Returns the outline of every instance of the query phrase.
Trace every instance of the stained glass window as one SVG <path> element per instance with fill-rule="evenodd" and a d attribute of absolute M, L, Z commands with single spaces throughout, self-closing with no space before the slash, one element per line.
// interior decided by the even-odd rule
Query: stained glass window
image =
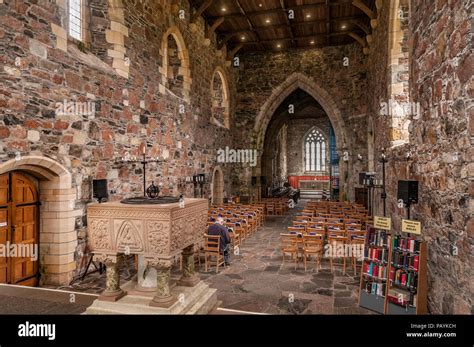
<path fill-rule="evenodd" d="M 324 136 L 320 131 L 316 129 L 312 129 L 306 137 L 304 141 L 305 155 L 305 171 L 309 172 L 320 171 L 326 171 L 327 167 L 326 164 L 327 142 Z"/>

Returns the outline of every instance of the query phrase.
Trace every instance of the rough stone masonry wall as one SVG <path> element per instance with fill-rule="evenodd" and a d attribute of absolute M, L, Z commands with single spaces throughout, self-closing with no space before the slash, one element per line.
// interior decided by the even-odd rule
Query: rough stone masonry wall
<path fill-rule="evenodd" d="M 328 141 L 329 146 L 330 123 L 328 118 L 319 118 L 317 119 L 301 119 L 290 122 L 288 126 L 288 152 L 287 156 L 288 160 L 288 169 L 289 167 L 288 175 L 305 175 L 304 158 L 304 152 L 303 143 L 305 134 L 312 128 L 315 126 L 322 132 Z M 329 159 L 329 147 L 328 145 L 327 155 Z"/>
<path fill-rule="evenodd" d="M 410 51 L 410 97 L 412 102 L 421 104 L 421 117 L 412 120 L 408 144 L 390 149 L 388 168 L 388 210 L 393 219 L 395 229 L 400 229 L 400 220 L 406 216 L 404 210 L 397 207 L 396 200 L 397 180 L 402 179 L 414 179 L 419 181 L 419 203 L 413 206 L 411 218 L 422 222 L 422 237 L 428 244 L 428 310 L 433 313 L 473 314 L 472 303 L 474 284 L 472 273 L 473 255 L 473 199 L 474 153 L 472 140 L 474 133 L 473 83 L 474 57 L 472 53 L 472 25 L 469 16 L 474 6 L 472 1 L 448 0 L 412 0 L 409 39 L 412 43 Z M 390 146 L 388 120 L 378 115 L 378 102 L 387 101 L 386 82 L 388 77 L 387 66 L 390 58 L 387 51 L 383 49 L 388 40 L 386 24 L 390 15 L 384 7 L 380 26 L 375 34 L 369 58 L 369 88 L 376 96 L 370 105 L 370 114 L 378 117 L 376 123 L 376 158 L 380 156 L 380 148 Z M 412 156 L 407 159 L 408 152 Z"/>
<path fill-rule="evenodd" d="M 108 178 L 113 200 L 142 192 L 141 166 L 118 165 L 114 160 L 127 154 L 138 155 L 141 144 L 147 143 L 149 156 L 161 156 L 169 159 L 161 166 L 151 165 L 147 183 L 162 181 L 159 175 L 164 176 L 164 194 L 178 195 L 177 179 L 199 173 L 212 174 L 216 161 L 216 149 L 231 145 L 229 131 L 210 124 L 212 95 L 211 82 L 214 69 L 220 65 L 226 71 L 232 95 L 234 86 L 232 72 L 225 67 L 225 54 L 216 50 L 214 42 L 209 46 L 203 45 L 205 28 L 203 18 L 198 19 L 196 32 L 191 31 L 189 21 L 191 11 L 188 1 L 128 0 L 121 1 L 91 0 L 90 27 L 91 31 L 84 54 L 67 36 L 65 28 L 64 1 L 25 1 L 3 0 L 0 7 L 0 163 L 13 158 L 16 152 L 26 155 L 45 155 L 61 163 L 72 173 L 73 185 L 77 190 L 76 209 L 82 210 L 76 224 L 80 240 L 77 250 L 83 252 L 86 239 L 84 231 L 86 204 L 91 201 L 91 182 L 93 178 Z M 175 24 L 183 35 L 189 59 L 191 85 L 189 102 L 185 102 L 184 114 L 178 108 L 183 102 L 161 88 L 162 78 L 160 68 L 163 60 L 161 48 L 163 33 Z M 69 102 L 76 101 L 94 104 L 95 116 L 58 116 L 55 110 L 65 100 Z M 185 20 L 179 19 L 179 9 L 185 9 Z M 187 185 L 186 196 L 192 196 L 192 185 Z M 210 192 L 209 184 L 205 185 L 206 192 Z M 76 251 L 77 264 L 81 260 Z"/>
<path fill-rule="evenodd" d="M 367 156 L 366 131 L 367 100 L 366 79 L 366 58 L 362 53 L 361 47 L 355 43 L 351 45 L 308 50 L 299 50 L 286 52 L 245 54 L 240 57 L 239 81 L 237 92 L 236 121 L 236 135 L 234 142 L 236 147 L 243 148 L 251 148 L 251 134 L 249 129 L 253 129 L 255 120 L 262 106 L 271 95 L 273 90 L 279 86 L 290 76 L 295 73 L 300 73 L 312 79 L 331 96 L 342 115 L 348 139 L 347 147 L 351 149 L 350 173 L 365 171 L 366 161 L 358 161 L 354 159 L 360 153 L 366 160 Z M 245 171 L 236 172 L 234 184 L 238 186 L 250 185 L 249 173 Z M 349 198 L 353 197 L 353 188 L 357 180 L 356 175 L 348 174 L 349 186 Z M 348 58 L 348 66 L 343 65 L 346 57 Z M 240 136 L 245 133 L 249 136 Z"/>

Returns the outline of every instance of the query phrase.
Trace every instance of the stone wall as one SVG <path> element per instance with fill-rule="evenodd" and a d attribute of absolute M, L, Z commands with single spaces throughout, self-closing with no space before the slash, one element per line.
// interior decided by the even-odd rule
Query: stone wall
<path fill-rule="evenodd" d="M 328 140 L 328 150 L 329 148 L 329 144 L 330 122 L 328 118 L 319 118 L 317 119 L 301 119 L 292 121 L 288 126 L 288 175 L 308 175 L 305 173 L 303 145 L 304 137 L 311 128 L 317 127 Z M 328 154 L 329 159 L 329 151 Z"/>
<path fill-rule="evenodd" d="M 349 165 L 349 172 L 365 171 L 367 154 L 366 131 L 367 101 L 366 76 L 366 58 L 363 54 L 358 44 L 344 46 L 310 50 L 302 50 L 274 53 L 259 53 L 247 54 L 240 56 L 239 83 L 237 88 L 236 129 L 240 129 L 234 141 L 236 147 L 247 148 L 254 146 L 258 135 L 249 131 L 255 127 L 256 119 L 265 104 L 278 90 L 286 81 L 296 75 L 309 79 L 311 84 L 325 91 L 331 100 L 317 100 L 323 107 L 325 102 L 331 105 L 331 109 L 325 109 L 333 124 L 336 120 L 334 114 L 340 112 L 342 120 L 340 127 L 345 134 L 346 139 L 336 138 L 338 147 L 341 151 L 345 147 L 350 150 L 350 158 L 356 158 L 358 153 L 363 156 L 364 161 L 350 160 Z M 251 170 L 237 172 L 234 183 L 243 186 L 250 184 Z M 346 178 L 349 182 L 347 193 L 348 198 L 353 197 L 353 188 L 357 179 L 347 173 Z M 240 136 L 243 132 L 247 136 Z"/>
<path fill-rule="evenodd" d="M 405 33 L 411 43 L 409 82 L 410 102 L 420 105 L 421 112 L 412 116 L 408 144 L 390 148 L 391 121 L 389 117 L 380 115 L 379 102 L 388 101 L 387 81 L 390 76 L 387 68 L 392 58 L 387 50 L 389 9 L 384 7 L 379 18 L 380 24 L 375 33 L 369 57 L 368 86 L 375 94 L 369 105 L 369 112 L 375 119 L 375 142 L 376 158 L 380 156 L 381 147 L 389 148 L 388 179 L 388 212 L 392 217 L 395 230 L 400 230 L 401 218 L 405 218 L 405 210 L 398 208 L 396 199 L 397 179 L 414 179 L 419 181 L 419 203 L 413 206 L 411 218 L 422 222 L 422 236 L 428 247 L 428 304 L 430 313 L 441 313 L 472 314 L 473 280 L 472 272 L 473 254 L 473 178 L 474 173 L 472 137 L 474 133 L 473 120 L 473 85 L 472 26 L 469 16 L 473 9 L 472 1 L 433 1 L 411 0 L 410 26 Z M 380 173 L 380 163 L 376 169 Z"/>
<path fill-rule="evenodd" d="M 75 228 L 79 235 L 78 253 L 84 251 L 86 236 L 84 231 L 86 206 L 91 200 L 91 181 L 95 178 L 108 178 L 112 200 L 142 193 L 141 165 L 120 165 L 115 160 L 128 154 L 137 156 L 146 142 L 148 156 L 166 158 L 166 163 L 149 167 L 148 183 L 163 183 L 163 194 L 178 195 L 180 190 L 192 196 L 192 185 L 178 189 L 178 179 L 198 173 L 207 173 L 208 182 L 216 162 L 216 150 L 232 144 L 229 130 L 210 124 L 212 101 L 211 81 L 214 70 L 220 65 L 227 76 L 231 96 L 235 94 L 233 71 L 225 67 L 225 54 L 215 48 L 214 38 L 210 46 L 204 46 L 205 25 L 201 17 L 194 26 L 189 26 L 190 8 L 188 1 L 126 0 L 122 1 L 91 0 L 90 35 L 86 36 L 85 45 L 80 45 L 66 37 L 64 1 L 23 1 L 5 0 L 0 5 L 0 51 L 5 52 L 0 59 L 0 163 L 20 155 L 46 156 L 63 165 L 72 175 L 72 185 L 76 191 L 75 210 L 79 210 Z M 171 33 L 178 42 L 181 36 L 184 46 L 178 48 L 181 66 L 176 73 L 182 77 L 183 99 L 165 89 L 163 35 L 171 27 L 176 27 Z M 67 104 L 64 116 L 59 114 L 58 107 Z M 185 19 L 179 17 L 179 9 L 184 9 Z M 72 110 L 66 109 L 70 102 L 77 107 Z M 230 168 L 223 166 L 225 179 Z M 206 197 L 210 189 L 209 182 L 205 187 Z M 81 260 L 76 251 L 77 264 Z M 231 109 L 235 101 L 231 99 Z"/>

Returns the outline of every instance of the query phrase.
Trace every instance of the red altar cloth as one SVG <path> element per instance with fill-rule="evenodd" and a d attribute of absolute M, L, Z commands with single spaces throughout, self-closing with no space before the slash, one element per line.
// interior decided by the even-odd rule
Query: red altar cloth
<path fill-rule="evenodd" d="M 294 188 L 297 189 L 299 189 L 299 181 L 304 180 L 326 181 L 329 181 L 329 176 L 289 176 L 288 179 L 289 184 Z"/>

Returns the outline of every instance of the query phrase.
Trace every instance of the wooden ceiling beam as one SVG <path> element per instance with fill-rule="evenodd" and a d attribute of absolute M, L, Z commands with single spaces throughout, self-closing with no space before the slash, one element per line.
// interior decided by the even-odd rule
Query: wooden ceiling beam
<path fill-rule="evenodd" d="M 195 23 L 197 20 L 212 3 L 212 0 L 205 0 L 198 9 L 193 15 L 191 21 L 191 23 Z"/>
<path fill-rule="evenodd" d="M 288 24 L 277 24 L 273 25 L 259 26 L 257 27 L 253 26 L 253 30 L 248 29 L 244 29 L 236 31 L 230 31 L 220 32 L 219 34 L 223 36 L 231 35 L 235 35 L 248 32 L 255 31 L 260 31 L 270 29 L 288 28 Z M 323 19 L 300 22 L 290 24 L 291 27 L 296 27 L 300 26 L 318 24 L 326 22 L 326 18 Z M 349 21 L 356 20 L 362 18 L 359 16 L 346 16 L 348 17 L 331 18 L 329 22 Z"/>
<path fill-rule="evenodd" d="M 248 16 L 248 15 L 241 5 L 239 0 L 235 0 L 236 2 L 236 4 L 239 9 L 239 10 L 243 16 L 245 16 L 247 22 L 251 31 L 255 33 L 256 36 L 258 41 L 260 41 L 260 38 L 258 34 Z"/>
<path fill-rule="evenodd" d="M 375 12 L 373 11 L 366 5 L 360 0 L 353 0 L 352 5 L 358 8 L 362 11 L 371 19 L 370 24 L 371 22 L 371 26 L 374 30 L 378 25 L 378 22 L 377 17 Z"/>
<path fill-rule="evenodd" d="M 253 41 L 241 42 L 241 44 L 245 45 L 262 43 L 283 42 L 290 41 L 293 39 L 291 38 L 278 38 L 274 39 L 270 39 L 257 41 Z M 318 37 L 325 37 L 328 35 L 325 33 L 321 34 L 319 34 L 303 36 L 298 36 L 294 38 L 297 42 L 299 40 L 303 40 L 312 39 Z M 346 32 L 339 32 L 337 33 L 330 33 L 331 37 L 347 35 L 349 34 Z"/>
<path fill-rule="evenodd" d="M 244 47 L 244 44 L 240 43 L 242 44 L 239 44 L 235 47 L 228 53 L 227 60 L 232 60 L 239 50 Z"/>
<path fill-rule="evenodd" d="M 218 19 L 209 27 L 208 31 L 207 29 L 206 37 L 209 39 L 210 39 L 215 31 L 225 20 L 225 19 L 226 18 L 222 17 Z"/>
<path fill-rule="evenodd" d="M 326 0 L 326 4 L 325 8 L 326 14 L 326 42 L 328 46 L 330 43 L 330 31 L 331 33 L 330 26 L 331 25 L 330 18 L 331 18 L 330 11 L 329 0 Z"/>
<path fill-rule="evenodd" d="M 284 0 L 280 0 L 280 4 L 282 8 L 285 12 L 285 16 L 287 25 L 289 27 L 290 35 L 292 39 L 293 46 L 296 47 L 296 42 L 294 39 L 295 37 L 293 32 L 293 28 L 289 19 L 289 13 L 286 8 L 286 5 Z"/>
<path fill-rule="evenodd" d="M 242 18 L 248 16 L 255 16 L 268 14 L 272 14 L 286 12 L 292 10 L 296 12 L 301 11 L 307 9 L 312 9 L 325 8 L 327 3 L 319 3 L 317 4 L 310 4 L 288 7 L 286 9 L 282 9 L 281 7 L 273 9 L 262 10 L 258 11 L 246 11 L 244 16 L 242 13 L 228 14 L 223 17 L 230 18 Z M 328 6 L 335 6 L 351 4 L 354 0 L 338 0 L 340 1 L 330 2 Z M 217 17 L 209 17 L 209 19 L 214 19 Z"/>
<path fill-rule="evenodd" d="M 366 40 L 365 40 L 357 34 L 353 32 L 347 32 L 346 34 L 350 36 L 356 40 L 361 45 L 363 49 L 363 53 L 367 55 L 369 52 L 368 44 L 367 44 Z"/>
<path fill-rule="evenodd" d="M 367 35 L 369 35 L 371 32 L 368 26 L 365 24 L 357 20 L 352 20 L 351 23 L 352 23 L 361 29 Z"/>

